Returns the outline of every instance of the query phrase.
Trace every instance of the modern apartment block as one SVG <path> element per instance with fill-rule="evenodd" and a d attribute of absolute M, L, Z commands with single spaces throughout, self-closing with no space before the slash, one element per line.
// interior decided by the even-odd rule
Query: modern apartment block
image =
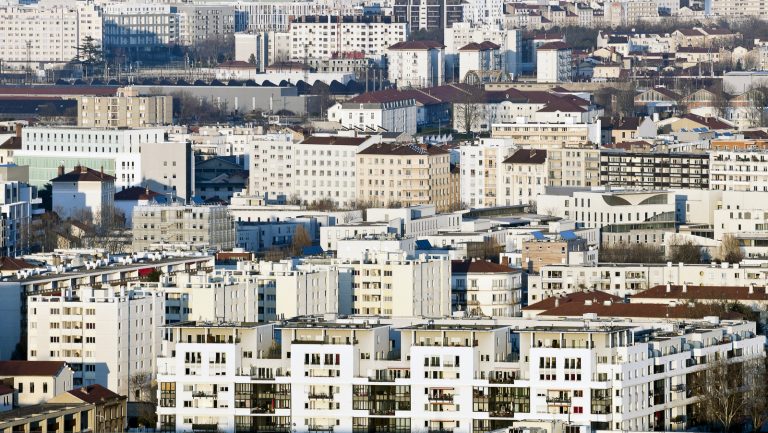
<path fill-rule="evenodd" d="M 277 133 L 264 135 L 252 140 L 248 149 L 249 161 L 249 195 L 273 199 L 281 197 L 285 199 L 291 197 L 294 191 L 294 183 L 293 179 L 294 169 L 293 165 L 294 149 L 293 135 L 289 133 Z"/>
<path fill-rule="evenodd" d="M 165 432 L 203 428 L 228 432 L 283 429 L 300 432 L 369 432 L 373 431 L 482 433 L 505 427 L 534 427 L 584 433 L 600 430 L 627 431 L 682 431 L 700 421 L 694 404 L 700 392 L 696 380 L 709 363 L 721 358 L 736 363 L 764 356 L 765 336 L 757 335 L 754 322 L 693 321 L 682 326 L 666 321 L 535 320 L 515 319 L 484 321 L 405 319 L 405 323 L 362 320 L 325 321 L 314 318 L 300 318 L 278 324 L 186 323 L 166 327 L 158 367 L 159 428 Z"/>
<path fill-rule="evenodd" d="M 709 177 L 710 155 L 703 153 L 671 153 L 649 152 L 627 152 L 615 150 L 602 150 L 600 154 L 600 185 L 617 186 L 642 189 L 709 189 Z"/>
<path fill-rule="evenodd" d="M 768 191 L 768 156 L 768 152 L 761 146 L 738 148 L 734 146 L 733 150 L 714 150 L 709 153 L 710 188 L 714 190 L 731 191 Z"/>
<path fill-rule="evenodd" d="M 505 266 L 482 260 L 471 260 L 469 261 L 453 261 L 451 270 L 452 302 L 454 311 L 464 311 L 473 316 L 504 317 L 515 317 L 520 315 L 521 311 L 522 279 L 521 272 Z"/>
<path fill-rule="evenodd" d="M 103 44 L 105 48 L 119 48 L 137 51 L 173 45 L 179 43 L 179 33 L 178 16 L 176 12 L 176 7 L 167 4 L 127 3 L 108 3 L 103 8 Z"/>
<path fill-rule="evenodd" d="M 235 230 L 233 221 L 226 206 L 215 205 L 205 206 L 171 204 L 167 205 L 156 204 L 134 207 L 133 216 L 133 249 L 137 251 L 172 248 L 215 248 L 221 250 L 228 250 L 234 248 L 235 236 Z"/>
<path fill-rule="evenodd" d="M 78 49 L 88 37 L 98 43 L 102 40 L 102 17 L 99 8 L 95 4 L 75 3 L 46 3 L 24 4 L 5 3 L 0 9 L 0 57 L 5 68 L 26 69 L 41 69 L 53 66 L 62 66 L 78 56 Z"/>
<path fill-rule="evenodd" d="M 186 46 L 192 46 L 210 40 L 223 40 L 235 32 L 235 20 L 236 10 L 234 4 L 179 4 L 174 7 L 178 15 L 179 43 Z"/>
<path fill-rule="evenodd" d="M 432 87 L 444 85 L 444 46 L 438 41 L 404 41 L 395 44 L 387 48 L 387 61 L 389 81 L 400 88 L 415 87 Z"/>
<path fill-rule="evenodd" d="M 31 219 L 36 208 L 42 201 L 37 195 L 37 190 L 23 182 L 13 181 L 0 182 L 0 191 L 4 192 L 0 198 L 0 226 L 2 234 L 0 238 L 0 250 L 3 256 L 14 257 L 28 252 L 30 245 L 30 229 Z"/>
<path fill-rule="evenodd" d="M 137 128 L 172 124 L 173 97 L 165 95 L 147 96 L 140 96 L 134 87 L 119 88 L 115 96 L 80 96 L 76 97 L 78 105 L 78 127 L 123 127 Z"/>
<path fill-rule="evenodd" d="M 413 32 L 421 30 L 433 31 L 445 29 L 452 27 L 456 23 L 462 23 L 464 16 L 465 4 L 458 0 L 395 0 L 393 3 L 393 19 L 401 23 L 407 23 L 409 32 Z"/>
<path fill-rule="evenodd" d="M 482 139 L 477 143 L 465 144 L 459 147 L 460 158 L 461 202 L 471 208 L 486 207 L 493 207 L 503 203 L 500 199 L 503 193 L 505 183 L 509 183 L 509 179 L 503 171 L 505 161 L 516 151 L 511 140 L 486 139 Z"/>
<path fill-rule="evenodd" d="M 73 387 L 98 384 L 133 399 L 130 389 L 130 378 L 139 373 L 154 374 L 156 358 L 160 347 L 159 325 L 164 323 L 165 306 L 162 294 L 139 291 L 114 291 L 111 286 L 101 287 L 94 285 L 64 292 L 33 295 L 27 299 L 29 325 L 27 341 L 27 359 L 41 361 L 66 361 L 74 372 Z"/>
<path fill-rule="evenodd" d="M 450 186 L 451 176 L 450 156 L 448 151 L 438 146 L 423 144 L 377 143 L 357 153 L 357 196 L 360 201 L 387 206 L 397 203 L 402 206 L 425 204 L 435 204 L 439 213 L 449 211 L 457 205 L 459 198 L 452 195 Z"/>

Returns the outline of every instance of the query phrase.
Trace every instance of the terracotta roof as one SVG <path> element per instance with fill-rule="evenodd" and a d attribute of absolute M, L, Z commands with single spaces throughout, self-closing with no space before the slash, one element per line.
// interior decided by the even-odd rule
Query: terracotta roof
<path fill-rule="evenodd" d="M 115 95 L 119 86 L 99 86 L 81 85 L 76 86 L 62 85 L 54 85 L 40 86 L 33 85 L 29 86 L 0 86 L 0 97 L 4 98 L 10 96 L 18 96 L 26 98 L 37 96 L 82 96 L 86 95 L 95 96 L 108 96 Z"/>
<path fill-rule="evenodd" d="M 448 151 L 438 146 L 430 145 L 409 144 L 391 143 L 378 143 L 372 145 L 361 151 L 357 154 L 382 155 L 433 155 L 448 154 Z"/>
<path fill-rule="evenodd" d="M 146 200 L 150 200 L 157 196 L 161 195 L 161 194 L 144 187 L 134 186 L 121 191 L 116 193 L 113 200 L 120 201 L 127 201 Z"/>
<path fill-rule="evenodd" d="M 685 119 L 693 121 L 702 125 L 712 130 L 732 129 L 733 126 L 722 121 L 715 117 L 705 117 L 690 113 L 681 116 L 681 119 Z"/>
<path fill-rule="evenodd" d="M 546 162 L 547 152 L 546 150 L 536 149 L 520 149 L 503 161 L 504 164 L 543 164 Z"/>
<path fill-rule="evenodd" d="M 330 145 L 357 146 L 365 142 L 369 137 L 358 137 L 336 136 L 310 136 L 300 143 L 301 144 Z"/>
<path fill-rule="evenodd" d="M 412 98 L 408 96 L 403 92 L 396 89 L 387 89 L 383 90 L 363 93 L 349 100 L 348 102 L 355 103 L 382 103 L 406 100 Z"/>
<path fill-rule="evenodd" d="M 561 41 L 557 41 L 555 42 L 549 42 L 542 45 L 537 48 L 537 52 L 539 50 L 545 51 L 546 50 L 559 50 L 570 49 L 570 46 L 565 43 Z"/>
<path fill-rule="evenodd" d="M 22 147 L 22 139 L 19 137 L 13 136 L 0 145 L 0 149 L 16 150 L 20 150 Z"/>
<path fill-rule="evenodd" d="M 74 170 L 59 176 L 51 180 L 51 182 L 95 182 L 114 181 L 115 177 L 106 174 L 101 171 L 97 171 L 84 166 L 76 166 Z"/>
<path fill-rule="evenodd" d="M 0 376 L 56 376 L 67 364 L 63 361 L 0 361 Z"/>
<path fill-rule="evenodd" d="M 255 69 L 256 66 L 247 62 L 243 61 L 226 61 L 219 64 L 217 68 L 224 68 L 245 69 Z"/>
<path fill-rule="evenodd" d="M 684 293 L 682 285 L 670 285 L 670 291 L 666 292 L 667 285 L 659 285 L 636 294 L 632 298 L 657 298 L 672 299 L 711 300 L 757 300 L 768 301 L 768 296 L 766 287 L 754 287 L 749 294 L 750 287 L 744 286 L 698 286 L 688 285 Z"/>
<path fill-rule="evenodd" d="M 488 41 L 484 41 L 480 43 L 473 42 L 466 45 L 460 48 L 459 47 L 459 51 L 475 51 L 492 50 L 499 49 L 500 46 L 492 42 Z"/>
<path fill-rule="evenodd" d="M 523 310 L 549 310 L 556 307 L 556 303 L 561 305 L 568 303 L 576 303 L 584 305 L 585 301 L 590 301 L 593 303 L 602 303 L 606 301 L 619 302 L 623 302 L 623 299 L 605 292 L 599 291 L 581 291 L 567 294 L 561 297 L 551 297 L 523 308 Z"/>
<path fill-rule="evenodd" d="M 518 272 L 513 269 L 506 266 L 483 260 L 453 260 L 451 264 L 451 270 L 453 274 L 482 273 L 513 273 Z"/>
<path fill-rule="evenodd" d="M 36 267 L 22 259 L 18 258 L 9 257 L 5 257 L 0 257 L 0 271 L 16 271 L 22 269 L 31 268 Z"/>
<path fill-rule="evenodd" d="M 572 302 L 568 303 L 562 303 L 557 307 L 545 310 L 537 316 L 566 317 L 581 317 L 585 314 L 592 313 L 602 318 L 609 317 L 665 318 L 698 319 L 711 315 L 707 309 L 686 305 L 650 304 L 636 304 L 620 302 L 596 303 L 587 306 L 585 303 Z M 722 317 L 728 319 L 741 317 L 737 314 L 732 317 Z"/>
<path fill-rule="evenodd" d="M 94 404 L 103 400 L 107 400 L 121 398 L 120 395 L 98 384 L 95 384 L 67 391 L 68 393 L 84 402 Z"/>
<path fill-rule="evenodd" d="M 0 395 L 4 395 L 14 393 L 15 391 L 15 389 L 5 384 L 0 383 Z"/>
<path fill-rule="evenodd" d="M 444 46 L 441 42 L 425 40 L 421 40 L 419 41 L 407 41 L 399 42 L 393 45 L 388 48 L 390 50 L 426 50 L 438 48 L 444 48 Z"/>
<path fill-rule="evenodd" d="M 678 32 L 685 36 L 692 37 L 699 37 L 704 36 L 704 33 L 697 29 L 677 29 Z"/>
<path fill-rule="evenodd" d="M 653 90 L 671 99 L 675 100 L 679 100 L 682 96 L 673 91 L 663 87 L 656 87 L 654 88 L 649 90 Z"/>

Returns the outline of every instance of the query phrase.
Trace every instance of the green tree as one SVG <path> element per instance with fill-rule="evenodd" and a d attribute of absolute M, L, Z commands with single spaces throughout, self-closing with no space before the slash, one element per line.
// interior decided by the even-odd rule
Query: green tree
<path fill-rule="evenodd" d="M 248 63 L 254 65 L 256 64 L 256 59 L 255 54 L 252 53 L 249 57 L 248 59 Z"/>

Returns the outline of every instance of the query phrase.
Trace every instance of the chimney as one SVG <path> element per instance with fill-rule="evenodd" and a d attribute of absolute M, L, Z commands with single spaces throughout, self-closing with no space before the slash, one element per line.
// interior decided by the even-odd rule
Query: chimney
<path fill-rule="evenodd" d="M 559 296 L 557 297 L 555 297 L 555 307 L 559 307 L 560 303 L 559 302 Z"/>
<path fill-rule="evenodd" d="M 21 123 L 17 123 L 15 124 L 15 128 L 16 138 L 20 139 L 22 136 L 22 132 L 23 126 Z"/>
<path fill-rule="evenodd" d="M 104 177 L 104 173 L 103 166 L 104 165 L 100 166 L 100 176 L 103 180 Z"/>
<path fill-rule="evenodd" d="M 58 176 L 60 176 L 64 175 L 65 171 L 65 169 L 64 165 L 59 165 L 57 170 Z"/>
<path fill-rule="evenodd" d="M 682 293 L 687 293 L 687 283 L 684 283 L 682 287 Z"/>
<path fill-rule="evenodd" d="M 750 283 L 749 288 L 749 292 L 747 292 L 751 295 L 754 294 L 754 283 Z"/>
<path fill-rule="evenodd" d="M 666 288 L 666 293 L 670 293 L 671 291 L 671 284 L 669 283 L 667 283 Z"/>

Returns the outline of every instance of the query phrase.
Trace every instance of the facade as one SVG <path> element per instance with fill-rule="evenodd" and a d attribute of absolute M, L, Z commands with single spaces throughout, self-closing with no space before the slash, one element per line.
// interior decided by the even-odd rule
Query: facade
<path fill-rule="evenodd" d="M 447 29 L 456 24 L 464 21 L 464 5 L 458 0 L 395 0 L 393 6 L 393 15 L 397 22 L 408 23 L 408 30 L 412 32 L 423 30 L 431 31 Z"/>
<path fill-rule="evenodd" d="M 354 53 L 363 57 L 371 58 L 379 62 L 387 54 L 387 48 L 399 42 L 405 41 L 408 35 L 407 24 L 388 16 L 355 16 L 320 15 L 296 17 L 290 24 L 290 61 L 302 61 L 307 58 L 320 59 L 327 59 L 346 56 Z"/>
<path fill-rule="evenodd" d="M 502 186 L 499 191 L 498 204 L 503 206 L 533 204 L 539 195 L 544 194 L 549 182 L 549 176 L 547 164 L 547 150 L 537 149 L 519 149 L 503 161 L 501 171 Z"/>
<path fill-rule="evenodd" d="M 463 22 L 456 23 L 450 28 L 444 29 L 444 37 L 446 60 L 446 81 L 463 80 L 465 76 L 460 72 L 458 76 L 454 76 L 456 63 L 460 54 L 460 48 L 475 43 L 480 44 L 486 41 L 498 45 L 500 65 L 501 70 L 513 77 L 519 75 L 520 59 L 522 44 L 522 32 L 518 30 L 508 29 L 501 25 L 480 25 Z M 460 71 L 464 69 L 466 65 L 459 63 Z M 472 69 L 466 66 L 467 70 Z"/>
<path fill-rule="evenodd" d="M 552 237 L 542 236 L 536 236 L 532 239 L 522 241 L 522 251 L 521 260 L 524 270 L 530 273 L 538 273 L 542 267 L 549 264 L 566 263 L 574 262 L 579 263 L 587 262 L 596 263 L 597 259 L 596 255 L 597 251 L 591 251 L 592 255 L 592 260 L 584 259 L 585 256 L 589 258 L 590 252 L 586 240 L 576 237 L 572 232 L 567 235 L 562 233 Z"/>
<path fill-rule="evenodd" d="M 171 46 L 179 43 L 179 26 L 176 7 L 168 4 L 128 3 L 110 3 L 103 6 L 103 44 L 105 48 L 120 48 L 135 51 L 142 51 L 160 47 Z"/>
<path fill-rule="evenodd" d="M 57 177 L 51 179 L 52 191 L 52 208 L 62 219 L 91 220 L 95 222 L 110 221 L 114 215 L 115 178 L 101 171 L 97 171 L 84 166 L 76 166 L 74 170 L 65 174 L 62 166 Z"/>
<path fill-rule="evenodd" d="M 387 50 L 387 61 L 389 81 L 400 88 L 413 87 L 432 87 L 444 85 L 444 47 L 441 43 L 434 41 L 409 41 L 407 42 L 400 42 L 391 46 Z"/>
<path fill-rule="evenodd" d="M 14 181 L 0 182 L 0 187 L 4 193 L 0 199 L 0 226 L 3 234 L 0 247 L 3 256 L 14 257 L 27 253 L 30 246 L 30 230 L 31 218 L 37 206 L 43 202 L 38 198 L 36 189 L 22 182 Z"/>
<path fill-rule="evenodd" d="M 116 293 L 106 288 L 83 287 L 64 293 L 39 294 L 29 297 L 28 302 L 30 326 L 28 336 L 27 355 L 29 360 L 50 361 L 65 361 L 74 371 L 73 388 L 98 384 L 134 399 L 128 393 L 130 380 L 135 374 L 143 373 L 153 375 L 156 370 L 155 359 L 158 353 L 160 338 L 158 325 L 164 323 L 165 306 L 162 294 L 139 291 L 123 291 Z"/>
<path fill-rule="evenodd" d="M 396 97 L 394 98 L 371 102 L 339 102 L 328 109 L 328 120 L 340 123 L 342 127 L 363 132 L 401 132 L 413 135 L 417 133 L 418 111 L 415 99 L 408 97 Z"/>
<path fill-rule="evenodd" d="M 226 4 L 180 4 L 175 6 L 178 18 L 179 38 L 179 44 L 186 46 L 192 46 L 207 40 L 223 40 L 233 34 L 235 30 L 235 6 Z"/>
<path fill-rule="evenodd" d="M 160 95 L 154 96 L 139 96 L 137 91 L 131 87 L 118 89 L 116 96 L 76 96 L 78 107 L 78 127 L 124 127 L 137 128 L 172 124 L 173 97 Z"/>
<path fill-rule="evenodd" d="M 310 2 L 290 0 L 272 0 L 261 2 L 241 2 L 235 3 L 235 27 L 238 32 L 288 32 L 293 17 L 308 16 L 320 16 L 329 14 L 331 9 L 329 4 L 325 2 Z"/>
<path fill-rule="evenodd" d="M 758 145 L 753 150 L 741 148 L 730 150 L 714 150 L 709 153 L 710 179 L 710 188 L 714 190 L 727 191 L 768 191 L 768 172 L 764 171 L 768 168 L 768 153 Z M 727 145 L 721 144 L 722 148 Z"/>
<path fill-rule="evenodd" d="M 195 164 L 195 195 L 205 201 L 212 200 L 219 200 L 229 203 L 234 195 L 246 189 L 248 180 L 248 172 L 242 168 L 244 166 L 236 161 L 240 158 L 234 157 L 215 157 L 206 158 L 202 160 L 198 159 Z"/>
<path fill-rule="evenodd" d="M 226 206 L 213 205 L 209 206 L 179 205 L 172 204 L 166 205 L 151 205 L 134 207 L 133 216 L 133 249 L 137 251 L 180 247 L 191 248 L 213 248 L 221 250 L 229 250 L 234 247 L 235 237 L 235 228 Z"/>
<path fill-rule="evenodd" d="M 516 317 L 521 315 L 521 272 L 492 262 L 473 259 L 469 261 L 453 261 L 451 272 L 452 302 L 454 311 L 465 311 L 471 316 L 506 317 Z"/>
<path fill-rule="evenodd" d="M 557 123 L 531 122 L 526 119 L 518 119 L 513 123 L 495 123 L 491 125 L 491 137 L 496 138 L 504 138 L 511 139 L 515 144 L 530 147 L 547 149 L 566 146 L 579 147 L 585 144 L 599 144 L 601 139 L 599 120 L 594 123 Z"/>
<path fill-rule="evenodd" d="M 293 168 L 294 142 L 292 134 L 286 133 L 276 133 L 257 137 L 251 141 L 248 150 L 250 164 L 248 192 L 251 196 L 276 199 L 282 197 L 283 201 L 292 196 L 294 192 Z"/>
<path fill-rule="evenodd" d="M 94 406 L 94 419 L 89 420 L 94 427 L 94 431 L 109 432 L 115 432 L 124 431 L 127 427 L 127 398 L 111 391 L 104 387 L 97 384 L 70 390 L 58 395 L 49 401 L 49 403 L 75 404 L 82 403 L 90 404 Z"/>
<path fill-rule="evenodd" d="M 357 173 L 357 196 L 359 200 L 377 205 L 386 205 L 398 203 L 402 206 L 425 204 L 435 204 L 439 213 L 453 209 L 458 203 L 458 197 L 451 196 L 450 156 L 448 151 L 438 146 L 388 143 L 377 143 L 357 153 L 356 167 Z"/>
<path fill-rule="evenodd" d="M 600 184 L 608 186 L 625 187 L 645 189 L 709 189 L 709 176 L 710 155 L 703 153 L 670 153 L 648 152 L 627 152 L 612 150 L 603 150 L 600 154 Z"/>
<path fill-rule="evenodd" d="M 0 8 L 0 57 L 5 68 L 27 69 L 39 69 L 62 66 L 78 56 L 78 48 L 85 40 L 90 38 L 98 44 L 102 39 L 102 17 L 100 11 L 94 4 L 56 3 L 45 3 L 30 5 L 16 5 L 6 4 Z"/>
<path fill-rule="evenodd" d="M 45 403 L 57 395 L 70 389 L 74 386 L 74 376 L 72 368 L 63 361 L 31 361 L 0 361 L 0 382 L 14 389 L 11 404 L 17 407 L 30 406 Z"/>
<path fill-rule="evenodd" d="M 536 52 L 537 83 L 556 83 L 569 82 L 573 80 L 572 61 L 572 49 L 562 42 L 550 42 L 537 47 Z"/>
<path fill-rule="evenodd" d="M 483 138 L 477 143 L 462 144 L 459 149 L 460 155 L 460 161 L 461 203 L 472 208 L 497 206 L 504 187 L 504 183 L 508 181 L 503 172 L 503 163 L 515 151 L 511 140 L 498 140 Z"/>
<path fill-rule="evenodd" d="M 537 427 L 546 432 L 568 428 L 583 432 L 605 430 L 649 431 L 655 426 L 666 431 L 682 431 L 697 422 L 694 402 L 701 389 L 694 385 L 697 377 L 717 355 L 737 363 L 763 358 L 764 336 L 756 335 L 755 323 L 690 321 L 685 332 L 676 330 L 674 323 L 662 320 L 612 321 L 499 319 L 495 322 L 416 320 L 403 325 L 342 320 L 331 322 L 297 319 L 278 326 L 281 344 L 272 343 L 273 324 L 221 324 L 189 323 L 168 327 L 158 363 L 158 416 L 161 429 L 189 430 L 192 424 L 231 433 L 240 429 L 296 428 L 297 432 L 322 431 L 368 431 L 373 428 L 416 433 L 449 429 L 458 433 L 479 433 L 512 426 Z M 637 377 L 627 380 L 628 371 L 637 371 Z M 214 409 L 210 399 L 220 402 Z"/>

